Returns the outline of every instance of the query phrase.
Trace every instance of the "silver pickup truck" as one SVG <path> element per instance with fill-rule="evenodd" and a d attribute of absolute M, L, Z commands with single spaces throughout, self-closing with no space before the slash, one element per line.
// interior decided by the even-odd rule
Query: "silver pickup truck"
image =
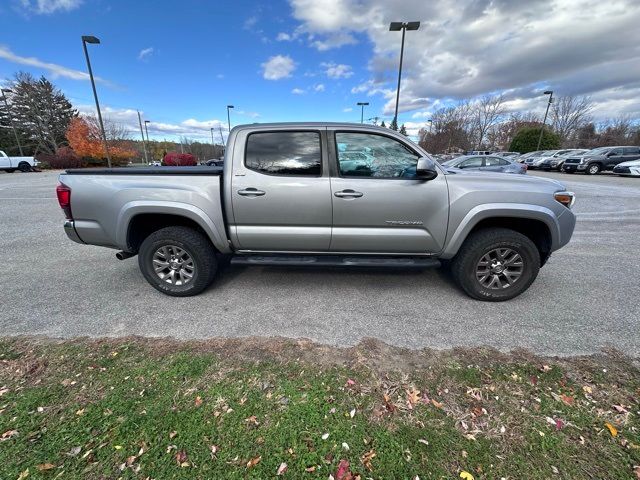
<path fill-rule="evenodd" d="M 575 196 L 556 181 L 517 175 L 471 172 L 439 166 L 429 154 L 397 132 L 369 125 L 326 123 L 285 123 L 236 126 L 230 133 L 223 167 L 172 167 L 69 170 L 60 175 L 57 196 L 66 216 L 64 228 L 70 240 L 117 249 L 120 260 L 137 255 L 141 271 L 152 287 L 171 296 L 197 295 L 212 283 L 219 266 L 228 262 L 252 265 L 335 266 L 422 268 L 446 264 L 463 290 L 474 299 L 500 301 L 515 297 L 528 288 L 551 253 L 569 242 L 576 222 L 571 209 Z"/>

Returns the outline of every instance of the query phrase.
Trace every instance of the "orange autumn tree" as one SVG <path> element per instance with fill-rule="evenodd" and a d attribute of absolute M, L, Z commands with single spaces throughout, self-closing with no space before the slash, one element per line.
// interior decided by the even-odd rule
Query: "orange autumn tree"
<path fill-rule="evenodd" d="M 95 123 L 81 117 L 75 117 L 71 121 L 67 130 L 66 135 L 69 145 L 79 157 L 102 158 L 106 158 L 106 155 L 100 129 Z M 121 140 L 113 139 L 108 139 L 108 143 L 109 153 L 112 159 L 117 161 L 127 160 L 136 156 L 136 151 L 126 147 Z"/>

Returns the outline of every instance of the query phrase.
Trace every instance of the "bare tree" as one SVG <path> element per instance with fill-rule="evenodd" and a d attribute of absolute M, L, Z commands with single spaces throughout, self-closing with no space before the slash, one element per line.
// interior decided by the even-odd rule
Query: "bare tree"
<path fill-rule="evenodd" d="M 475 142 L 477 149 L 481 148 L 488 132 L 500 121 L 504 114 L 505 110 L 504 103 L 504 99 L 502 95 L 497 95 L 493 96 L 484 96 L 472 104 L 472 109 L 473 129 L 476 140 Z"/>
<path fill-rule="evenodd" d="M 507 150 L 516 134 L 521 128 L 539 126 L 541 122 L 539 116 L 531 112 L 520 113 L 522 112 L 511 113 L 508 119 L 497 124 L 487 132 L 487 141 L 490 146 L 500 150 Z"/>
<path fill-rule="evenodd" d="M 560 137 L 563 147 L 572 146 L 575 144 L 576 134 L 579 128 L 589 122 L 591 118 L 590 113 L 593 107 L 590 97 L 586 96 L 579 97 L 573 96 L 564 96 L 556 99 L 552 106 L 551 112 L 553 129 Z"/>
<path fill-rule="evenodd" d="M 131 139 L 131 133 L 128 127 L 108 117 L 103 117 L 103 123 L 107 140 L 108 141 L 119 141 Z M 83 117 L 92 128 L 100 132 L 100 126 L 96 115 L 91 114 L 83 115 Z"/>

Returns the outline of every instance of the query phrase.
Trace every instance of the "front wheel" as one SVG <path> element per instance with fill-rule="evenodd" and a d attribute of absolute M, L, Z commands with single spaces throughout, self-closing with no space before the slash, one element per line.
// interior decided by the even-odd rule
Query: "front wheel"
<path fill-rule="evenodd" d="M 32 169 L 30 164 L 26 162 L 21 162 L 18 166 L 18 170 L 23 173 L 26 173 L 31 171 Z"/>
<path fill-rule="evenodd" d="M 155 288 L 161 292 L 171 296 L 189 296 L 196 295 L 201 292 L 211 284 L 217 270 L 217 264 L 214 248 L 206 237 L 195 229 L 175 226 L 161 229 L 148 236 L 140 246 L 138 258 L 140 270 L 147 281 Z"/>
<path fill-rule="evenodd" d="M 465 241 L 457 255 L 451 263 L 451 272 L 456 282 L 471 298 L 487 301 L 503 301 L 511 299 L 521 294 L 530 286 L 537 276 L 540 268 L 540 254 L 534 243 L 527 237 L 513 230 L 502 228 L 487 228 L 471 234 Z"/>
<path fill-rule="evenodd" d="M 592 164 L 587 167 L 586 173 L 590 175 L 594 175 L 600 172 L 601 168 L 599 164 Z"/>

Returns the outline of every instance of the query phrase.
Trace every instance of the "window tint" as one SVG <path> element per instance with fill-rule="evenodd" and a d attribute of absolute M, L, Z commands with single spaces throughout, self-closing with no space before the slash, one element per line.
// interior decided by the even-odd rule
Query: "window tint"
<path fill-rule="evenodd" d="M 498 157 L 486 157 L 485 160 L 485 166 L 502 166 L 507 165 L 510 163 L 506 160 Z"/>
<path fill-rule="evenodd" d="M 310 176 L 321 176 L 321 157 L 320 136 L 319 132 L 293 132 L 283 131 L 281 132 L 267 132 L 250 134 L 247 140 L 245 162 L 247 168 L 266 174 L 279 175 Z"/>
<path fill-rule="evenodd" d="M 624 150 L 624 154 L 628 155 L 631 154 L 639 154 L 640 152 L 640 147 L 625 147 Z"/>
<path fill-rule="evenodd" d="M 458 168 L 472 168 L 481 167 L 483 163 L 483 158 L 479 157 L 474 157 L 461 162 L 458 166 Z"/>
<path fill-rule="evenodd" d="M 621 148 L 615 148 L 617 149 L 612 149 L 610 153 L 616 155 L 622 155 L 623 149 Z"/>
<path fill-rule="evenodd" d="M 416 174 L 416 167 L 419 156 L 399 141 L 382 135 L 359 133 L 335 132 L 339 168 L 341 176 L 352 177 L 399 178 L 397 177 L 414 178 Z"/>

